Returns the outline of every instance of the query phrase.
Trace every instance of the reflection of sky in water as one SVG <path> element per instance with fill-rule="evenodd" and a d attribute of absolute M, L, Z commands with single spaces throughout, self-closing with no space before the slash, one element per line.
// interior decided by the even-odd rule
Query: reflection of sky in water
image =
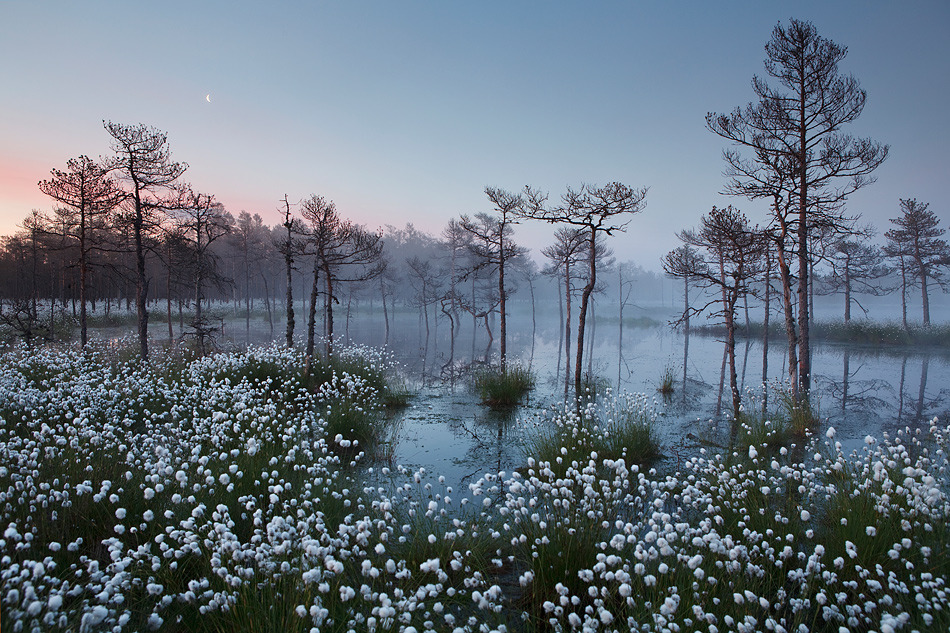
<path fill-rule="evenodd" d="M 530 311 L 518 307 L 509 319 L 509 361 L 530 365 L 538 384 L 528 403 L 505 416 L 478 404 L 463 375 L 450 383 L 449 358 L 459 368 L 484 359 L 488 341 L 481 324 L 473 340 L 471 321 L 464 318 L 453 351 L 446 323 L 439 323 L 426 343 L 416 311 L 402 309 L 390 328 L 389 345 L 405 368 L 416 394 L 410 408 L 398 414 L 399 432 L 393 463 L 444 475 L 450 485 L 468 484 L 486 472 L 509 471 L 523 463 L 522 442 L 532 425 L 562 399 L 566 355 L 558 341 L 557 314 L 539 321 L 533 340 Z M 950 392 L 950 353 L 813 343 L 814 386 L 821 418 L 838 429 L 838 438 L 847 448 L 859 448 L 865 435 L 879 435 L 906 426 L 924 426 L 932 416 L 946 417 Z M 596 322 L 590 360 L 583 364 L 603 385 L 655 396 L 661 437 L 667 446 L 677 444 L 688 432 L 706 436 L 725 432 L 730 404 L 728 380 L 722 391 L 721 415 L 717 416 L 724 345 L 712 337 L 690 335 L 686 368 L 686 388 L 683 384 L 685 336 L 666 327 L 623 328 L 621 353 L 618 319 Z M 737 340 L 737 371 L 741 389 L 761 397 L 763 357 L 761 341 Z M 348 333 L 354 341 L 379 346 L 385 343 L 382 315 L 362 313 L 351 316 Z M 768 380 L 781 381 L 788 373 L 785 340 L 773 337 L 768 350 Z M 247 342 L 244 320 L 227 320 L 225 333 L 236 345 Z M 655 390 L 668 367 L 676 378 L 675 393 L 666 402 Z M 266 321 L 252 322 L 251 342 L 265 343 L 271 334 Z M 346 333 L 346 319 L 342 309 L 337 315 L 337 332 Z M 490 352 L 498 354 L 498 323 L 491 324 L 496 338 Z M 282 341 L 284 323 L 275 320 L 275 335 Z M 162 326 L 152 326 L 156 337 L 168 332 Z M 654 318 L 665 323 L 669 316 L 661 315 Z"/>
<path fill-rule="evenodd" d="M 451 356 L 459 365 L 483 358 L 488 340 L 481 328 L 473 341 L 470 323 L 464 323 L 453 353 L 445 325 L 426 343 L 418 328 L 418 319 L 407 314 L 390 330 L 390 344 L 420 387 L 412 407 L 404 413 L 395 462 L 445 475 L 449 481 L 466 483 L 484 472 L 509 471 L 523 462 L 522 442 L 533 423 L 562 398 L 566 354 L 559 346 L 556 322 L 550 319 L 538 324 L 536 337 L 532 339 L 530 314 L 515 314 L 509 321 L 509 360 L 530 365 L 538 383 L 528 403 L 506 418 L 477 404 L 463 377 L 453 386 L 440 380 L 441 370 Z M 813 351 L 814 382 L 820 416 L 839 431 L 837 438 L 848 448 L 859 448 L 865 435 L 895 430 L 947 412 L 950 381 L 950 354 L 850 346 L 815 343 Z M 686 337 L 665 327 L 624 328 L 620 354 L 620 330 L 616 317 L 612 322 L 605 319 L 596 323 L 590 365 L 586 360 L 583 367 L 611 387 L 655 396 L 661 436 L 669 447 L 691 432 L 705 436 L 726 430 L 730 399 L 727 383 L 722 392 L 721 416 L 716 415 L 724 346 L 714 338 L 691 335 L 686 362 L 686 389 L 682 383 Z M 737 344 L 737 371 L 741 388 L 761 399 L 763 352 L 762 342 L 739 340 Z M 784 340 L 772 338 L 768 350 L 768 381 L 781 381 L 787 373 L 787 354 Z M 666 402 L 655 390 L 668 367 L 676 377 L 675 394 Z M 369 332 L 367 343 L 382 344 L 380 328 L 353 320 L 350 331 Z M 496 338 L 492 352 L 497 354 L 497 322 L 493 327 Z"/>

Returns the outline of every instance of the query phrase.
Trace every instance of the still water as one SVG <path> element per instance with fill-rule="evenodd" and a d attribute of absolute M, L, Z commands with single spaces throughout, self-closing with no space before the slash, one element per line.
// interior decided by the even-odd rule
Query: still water
<path fill-rule="evenodd" d="M 422 466 L 454 478 L 480 475 L 483 471 L 508 470 L 523 462 L 522 441 L 536 419 L 563 400 L 564 357 L 558 369 L 558 339 L 538 336 L 532 346 L 522 344 L 513 356 L 531 367 L 539 383 L 528 402 L 510 414 L 493 412 L 477 404 L 463 380 L 454 387 L 431 379 L 424 381 L 418 398 L 404 415 L 396 459 L 405 465 Z M 857 448 L 867 434 L 879 436 L 906 426 L 923 427 L 935 416 L 947 419 L 950 378 L 950 355 L 942 353 L 817 344 L 813 353 L 813 396 L 824 424 L 835 427 L 844 446 Z M 593 375 L 617 389 L 652 395 L 664 444 L 668 449 L 684 448 L 688 434 L 706 436 L 728 429 L 731 403 L 727 376 L 723 385 L 723 344 L 711 337 L 685 335 L 663 327 L 625 328 L 621 346 L 617 332 L 613 341 L 595 336 L 591 364 Z M 761 341 L 740 341 L 737 346 L 737 372 L 746 407 L 760 406 L 763 396 L 763 346 Z M 765 382 L 780 386 L 787 372 L 787 357 L 781 341 L 772 341 L 768 350 Z M 656 391 L 662 375 L 669 367 L 676 378 L 673 395 L 665 399 Z"/>
<path fill-rule="evenodd" d="M 468 372 L 474 367 L 498 361 L 498 324 L 489 322 L 493 340 L 481 320 L 476 327 L 463 317 L 453 341 L 447 321 L 430 318 L 428 336 L 420 313 L 407 307 L 389 318 L 388 333 L 378 310 L 367 309 L 337 316 L 336 331 L 353 342 L 389 348 L 397 358 L 414 394 L 410 407 L 393 416 L 397 431 L 391 466 L 401 465 L 413 470 L 422 468 L 457 485 L 472 481 L 487 472 L 510 471 L 524 463 L 523 443 L 564 399 L 565 369 L 569 362 L 557 316 L 538 309 L 534 320 L 527 306 L 516 306 L 508 322 L 508 361 L 530 367 L 537 385 L 525 403 L 511 411 L 499 412 L 480 405 L 469 387 Z M 689 437 L 710 437 L 728 430 L 731 405 L 727 375 L 724 371 L 724 344 L 714 337 L 685 333 L 668 327 L 669 311 L 640 311 L 654 322 L 654 326 L 628 320 L 622 328 L 618 318 L 598 318 L 588 329 L 584 373 L 593 376 L 599 388 L 647 394 L 654 402 L 658 428 L 669 460 L 691 452 Z M 824 426 L 834 426 L 846 448 L 858 448 L 866 435 L 880 436 L 906 426 L 926 428 L 935 415 L 945 420 L 950 414 L 950 349 L 930 350 L 820 343 L 813 342 L 813 397 Z M 772 403 L 787 374 L 787 350 L 782 339 L 772 338 L 765 354 L 763 341 L 739 339 L 736 346 L 738 376 L 745 407 L 761 407 L 765 383 Z M 235 345 L 270 342 L 270 324 L 257 320 L 248 331 L 243 320 L 225 319 L 225 337 Z M 669 371 L 675 378 L 674 393 L 666 399 L 656 391 L 663 375 Z M 283 341 L 283 323 L 275 323 L 275 338 Z"/>

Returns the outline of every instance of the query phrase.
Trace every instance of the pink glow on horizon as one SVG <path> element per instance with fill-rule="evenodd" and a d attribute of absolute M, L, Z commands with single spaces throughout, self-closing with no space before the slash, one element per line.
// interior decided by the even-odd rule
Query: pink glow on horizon
<path fill-rule="evenodd" d="M 0 236 L 9 236 L 18 232 L 23 221 L 34 208 L 47 213 L 53 209 L 53 201 L 39 190 L 37 183 L 41 180 L 49 178 L 51 168 L 65 169 L 65 166 L 48 166 L 26 163 L 21 160 L 14 161 L 0 156 Z M 245 191 L 232 195 L 225 191 L 211 192 L 235 217 L 242 211 L 262 216 L 263 223 L 274 228 L 282 222 L 283 194 L 278 192 L 271 195 Z M 342 201 L 341 210 L 348 219 L 364 224 L 373 231 L 387 224 L 403 227 L 408 220 L 404 213 L 393 213 L 391 209 L 372 208 L 374 203 L 369 200 Z M 287 193 L 294 215 L 299 217 L 299 202 L 310 195 Z M 438 232 L 439 228 L 417 226 L 417 228 Z"/>
<path fill-rule="evenodd" d="M 17 232 L 21 223 L 34 208 L 42 211 L 51 210 L 52 200 L 42 193 L 36 185 L 39 181 L 49 177 L 50 168 L 20 160 L 15 161 L 5 157 L 0 157 L 0 236 L 8 236 Z"/>

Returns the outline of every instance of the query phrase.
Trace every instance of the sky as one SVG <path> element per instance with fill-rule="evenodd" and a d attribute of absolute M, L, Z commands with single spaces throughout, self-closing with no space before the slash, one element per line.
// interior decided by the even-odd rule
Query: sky
<path fill-rule="evenodd" d="M 0 8 L 0 235 L 12 235 L 31 209 L 51 210 L 52 204 L 36 184 L 80 154 L 96 158 L 111 154 L 103 120 L 152 126 L 167 133 L 173 159 L 189 163 L 184 179 L 223 203 L 234 215 L 245 209 L 276 225 L 284 194 L 293 203 L 317 193 L 335 201 L 341 214 L 370 228 L 411 224 L 437 235 L 450 218 L 492 209 L 483 191 L 487 185 L 516 191 L 527 184 L 558 197 L 566 187 L 615 181 L 649 189 L 646 206 L 610 244 L 618 258 L 658 271 L 660 256 L 678 245 L 676 231 L 693 226 L 714 205 L 734 204 L 758 224 L 767 221 L 763 203 L 722 195 L 725 142 L 704 128 L 706 112 L 727 112 L 752 100 L 751 78 L 764 75 L 764 47 L 775 25 L 793 18 L 812 21 L 821 35 L 849 48 L 839 70 L 855 76 L 869 95 L 863 115 L 845 131 L 890 145 L 890 157 L 875 173 L 878 182 L 852 195 L 846 209 L 884 231 L 899 212 L 899 198 L 918 198 L 945 220 L 950 217 L 941 194 L 950 174 L 950 127 L 944 117 L 950 98 L 950 2 L 812 1 L 789 3 L 750 1 L 475 1 L 221 2 L 166 1 L 155 3 L 6 0 Z M 550 242 L 551 228 L 528 222 L 516 228 L 516 239 L 536 251 Z"/>

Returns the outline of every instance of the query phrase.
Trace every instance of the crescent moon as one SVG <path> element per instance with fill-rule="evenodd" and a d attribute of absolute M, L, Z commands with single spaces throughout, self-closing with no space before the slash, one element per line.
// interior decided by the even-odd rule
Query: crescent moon
<path fill-rule="evenodd" d="M 211 96 L 209 92 L 206 96 L 206 101 L 209 103 L 211 103 Z"/>

